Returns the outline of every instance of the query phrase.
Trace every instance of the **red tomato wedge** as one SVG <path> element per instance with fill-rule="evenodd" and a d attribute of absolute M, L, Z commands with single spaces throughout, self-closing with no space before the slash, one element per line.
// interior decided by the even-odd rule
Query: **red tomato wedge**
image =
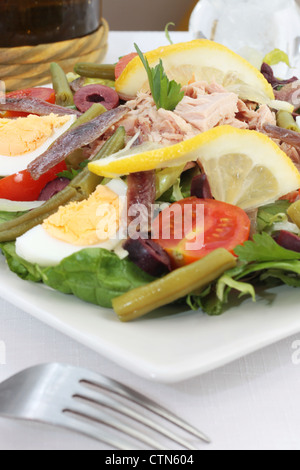
<path fill-rule="evenodd" d="M 232 205 L 210 199 L 199 199 L 192 197 L 173 204 L 169 207 L 161 212 L 154 222 L 153 226 L 152 237 L 161 247 L 167 251 L 172 260 L 173 267 L 176 268 L 192 263 L 204 257 L 214 250 L 222 247 L 233 253 L 236 246 L 241 244 L 248 240 L 250 231 L 250 221 L 246 213 L 241 209 Z"/>
<path fill-rule="evenodd" d="M 50 103 L 55 104 L 55 91 L 51 88 L 36 87 L 38 88 L 32 88 L 15 91 L 7 93 L 6 96 L 8 98 L 36 98 Z M 5 118 L 24 117 L 28 116 L 28 113 L 24 113 L 11 111 L 6 111 L 3 116 Z"/>
<path fill-rule="evenodd" d="M 6 177 L 0 180 L 0 198 L 15 201 L 33 201 L 37 200 L 42 190 L 48 182 L 53 181 L 57 176 L 57 174 L 67 169 L 66 162 L 61 162 L 39 178 L 40 179 L 34 181 L 30 174 L 27 170 L 22 171 Z"/>
<path fill-rule="evenodd" d="M 115 68 L 115 76 L 116 80 L 117 80 L 125 69 L 129 62 L 137 56 L 139 54 L 132 52 L 134 53 L 131 53 L 122 57 L 117 64 Z"/>

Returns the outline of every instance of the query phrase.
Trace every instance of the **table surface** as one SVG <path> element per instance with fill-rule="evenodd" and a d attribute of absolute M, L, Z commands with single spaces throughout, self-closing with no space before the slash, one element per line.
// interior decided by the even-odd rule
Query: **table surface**
<path fill-rule="evenodd" d="M 300 450 L 300 406 L 299 402 L 300 382 L 300 364 L 296 365 L 300 356 L 293 348 L 300 344 L 300 335 L 285 340 L 206 375 L 174 385 L 162 385 L 150 382 L 134 375 L 35 319 L 14 306 L 0 299 L 0 345 L 4 343 L 6 351 L 6 364 L 0 365 L 0 382 L 16 372 L 39 363 L 59 362 L 87 368 L 119 380 L 154 399 L 159 403 L 178 413 L 188 421 L 207 433 L 213 440 L 212 445 L 202 448 L 213 450 L 277 450 Z M 0 419 L 0 450 L 27 449 L 40 449 L 71 450 L 82 449 L 91 450 L 108 448 L 91 440 L 63 431 Z M 119 56 L 132 51 L 132 43 L 137 42 L 144 51 L 158 46 L 166 42 L 163 33 L 127 32 L 111 32 L 109 40 L 110 46 L 106 62 L 115 62 Z M 174 41 L 188 40 L 188 33 L 173 33 Z"/>

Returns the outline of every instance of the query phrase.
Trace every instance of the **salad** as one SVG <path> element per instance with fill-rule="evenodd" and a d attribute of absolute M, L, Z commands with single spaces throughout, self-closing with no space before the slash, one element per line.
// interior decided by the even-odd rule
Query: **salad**
<path fill-rule="evenodd" d="M 135 51 L 120 59 L 116 65 L 77 64 L 72 74 L 66 75 L 57 63 L 51 64 L 52 88 L 34 88 L 7 93 L 0 107 L 0 247 L 10 269 L 24 280 L 41 283 L 66 294 L 72 294 L 85 301 L 114 310 L 122 321 L 135 320 L 158 308 L 174 303 L 182 303 L 211 315 L 219 315 L 229 309 L 231 299 L 251 297 L 254 301 L 263 290 L 282 284 L 300 288 L 300 156 L 299 99 L 300 81 L 295 77 L 285 81 L 275 78 L 272 66 L 289 58 L 277 49 L 266 56 L 260 70 L 225 47 L 204 39 L 179 44 L 171 44 L 145 54 L 135 44 Z"/>

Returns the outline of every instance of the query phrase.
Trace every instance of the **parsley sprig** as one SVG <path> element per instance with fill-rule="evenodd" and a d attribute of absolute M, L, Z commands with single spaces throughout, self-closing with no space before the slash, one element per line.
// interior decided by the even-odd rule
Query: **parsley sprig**
<path fill-rule="evenodd" d="M 143 54 L 137 45 L 135 43 L 135 47 L 140 58 L 146 70 L 148 77 L 151 93 L 158 110 L 161 108 L 168 110 L 173 111 L 184 96 L 184 92 L 181 91 L 182 85 L 178 83 L 174 80 L 170 81 L 165 72 L 161 58 L 159 64 L 155 68 L 151 68 L 147 59 Z"/>

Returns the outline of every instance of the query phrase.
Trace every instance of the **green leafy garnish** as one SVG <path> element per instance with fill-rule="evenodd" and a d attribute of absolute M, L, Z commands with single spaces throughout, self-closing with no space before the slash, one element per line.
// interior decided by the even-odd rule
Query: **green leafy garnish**
<path fill-rule="evenodd" d="M 190 307 L 194 309 L 200 308 L 209 315 L 218 315 L 222 314 L 230 299 L 230 295 L 234 292 L 240 293 L 239 298 L 246 295 L 252 298 L 254 302 L 256 298 L 255 287 L 259 285 L 263 287 L 268 287 L 272 286 L 271 280 L 276 285 L 285 284 L 291 287 L 300 287 L 300 254 L 283 248 L 277 244 L 269 234 L 265 233 L 254 235 L 254 240 L 245 242 L 243 246 L 239 246 L 234 250 L 236 255 L 238 255 L 238 265 L 234 268 L 226 272 L 218 281 L 211 284 L 208 289 L 200 294 L 191 295 L 187 298 L 187 302 Z"/>
<path fill-rule="evenodd" d="M 79 164 L 79 168 L 76 170 L 72 168 L 71 170 L 65 170 L 57 174 L 57 177 L 60 178 L 66 178 L 70 180 L 72 180 L 88 165 L 89 161 L 90 160 L 85 160 Z"/>
<path fill-rule="evenodd" d="M 253 241 L 248 241 L 244 243 L 244 245 L 236 247 L 234 251 L 241 261 L 252 262 L 282 261 L 291 260 L 300 260 L 300 254 L 286 249 L 282 247 L 275 242 L 271 236 L 265 233 L 253 235 Z"/>
<path fill-rule="evenodd" d="M 290 67 L 290 63 L 288 55 L 283 51 L 279 49 L 275 49 L 269 53 L 264 57 L 263 62 L 267 63 L 270 66 L 276 65 L 281 62 L 285 63 L 288 67 Z"/>
<path fill-rule="evenodd" d="M 143 54 L 137 45 L 135 44 L 136 50 L 146 70 L 148 77 L 151 93 L 158 110 L 161 108 L 168 110 L 173 111 L 184 96 L 184 92 L 181 91 L 182 85 L 178 83 L 174 80 L 170 81 L 166 74 L 164 68 L 161 58 L 159 63 L 155 68 L 151 68 L 147 59 Z"/>
<path fill-rule="evenodd" d="M 254 302 L 255 300 L 255 292 L 254 288 L 251 284 L 247 283 L 240 282 L 235 280 L 231 277 L 230 276 L 225 274 L 222 277 L 218 282 L 217 287 L 217 291 L 216 293 L 219 300 L 223 302 L 225 299 L 226 303 L 228 301 L 228 297 L 229 296 L 225 297 L 225 291 L 226 287 L 229 287 L 230 289 L 234 289 L 240 292 L 240 297 L 247 295 L 250 295 L 252 298 Z"/>
<path fill-rule="evenodd" d="M 259 208 L 257 218 L 257 229 L 259 233 L 266 230 L 270 230 L 275 223 L 284 221 L 288 221 L 287 211 L 291 204 L 288 200 L 281 200 L 271 204 Z"/>
<path fill-rule="evenodd" d="M 175 23 L 171 22 L 167 23 L 167 24 L 165 28 L 165 34 L 167 39 L 171 45 L 174 44 L 170 36 L 169 28 L 170 26 L 174 26 L 175 28 Z"/>

